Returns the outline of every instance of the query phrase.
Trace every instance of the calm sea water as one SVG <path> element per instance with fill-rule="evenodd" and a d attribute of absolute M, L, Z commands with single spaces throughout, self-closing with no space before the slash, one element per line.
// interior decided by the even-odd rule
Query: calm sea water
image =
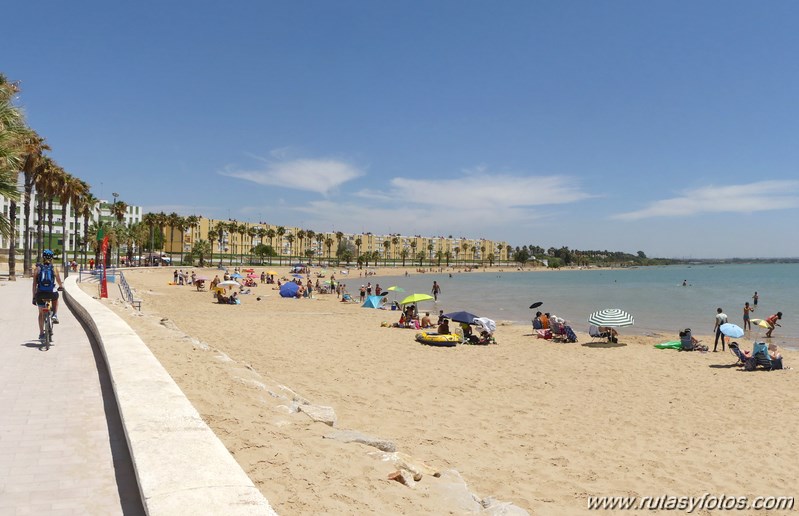
<path fill-rule="evenodd" d="M 765 318 L 779 311 L 783 312 L 782 327 L 777 328 L 771 341 L 783 346 L 799 350 L 799 264 L 742 264 L 738 265 L 717 265 L 649 267 L 615 270 L 600 269 L 505 273 L 475 273 L 413 274 L 407 277 L 368 277 L 369 282 L 381 284 L 383 288 L 396 284 L 406 290 L 396 298 L 415 292 L 430 293 L 433 280 L 439 281 L 442 290 L 437 303 L 427 302 L 420 304 L 420 310 L 433 312 L 465 310 L 494 319 L 529 324 L 535 311 L 528 308 L 535 301 L 545 303 L 538 309 L 565 318 L 578 330 L 587 331 L 587 315 L 601 308 L 621 308 L 635 317 L 635 326 L 621 331 L 638 334 L 665 332 L 676 337 L 680 329 L 690 327 L 696 335 L 711 334 L 717 307 L 722 307 L 731 322 L 741 326 L 744 302 L 751 302 L 755 290 L 760 295 L 759 304 L 752 318 Z M 343 280 L 353 292 L 367 279 L 353 277 Z M 738 341 L 750 343 L 752 339 L 766 332 L 753 326 L 752 332 Z M 681 286 L 686 279 L 689 286 Z"/>

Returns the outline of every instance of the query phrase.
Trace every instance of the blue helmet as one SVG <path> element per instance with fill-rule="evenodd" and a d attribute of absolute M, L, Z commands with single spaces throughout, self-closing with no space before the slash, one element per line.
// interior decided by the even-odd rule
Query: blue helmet
<path fill-rule="evenodd" d="M 42 256 L 45 258 L 53 258 L 54 254 L 52 250 L 48 249 L 46 249 L 42 252 Z"/>

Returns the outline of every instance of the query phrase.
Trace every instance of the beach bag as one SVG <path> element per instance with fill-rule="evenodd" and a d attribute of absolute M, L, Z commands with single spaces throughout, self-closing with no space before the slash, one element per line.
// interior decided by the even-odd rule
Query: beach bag
<path fill-rule="evenodd" d="M 37 287 L 39 291 L 48 291 L 52 292 L 54 288 L 54 272 L 52 264 L 40 264 L 39 271 L 37 279 Z"/>

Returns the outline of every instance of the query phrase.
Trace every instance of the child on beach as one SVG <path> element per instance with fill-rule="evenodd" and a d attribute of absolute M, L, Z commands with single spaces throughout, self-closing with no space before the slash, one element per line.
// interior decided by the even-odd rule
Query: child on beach
<path fill-rule="evenodd" d="M 750 307 L 749 301 L 746 301 L 743 310 L 743 330 L 751 330 L 750 313 L 754 311 L 754 307 Z"/>

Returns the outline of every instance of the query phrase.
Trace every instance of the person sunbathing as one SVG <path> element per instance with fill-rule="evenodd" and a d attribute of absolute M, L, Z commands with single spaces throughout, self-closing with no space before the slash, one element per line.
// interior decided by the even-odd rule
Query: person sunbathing
<path fill-rule="evenodd" d="M 618 331 L 614 328 L 605 326 L 601 326 L 597 328 L 599 332 L 607 336 L 609 342 L 616 343 L 618 342 Z"/>

